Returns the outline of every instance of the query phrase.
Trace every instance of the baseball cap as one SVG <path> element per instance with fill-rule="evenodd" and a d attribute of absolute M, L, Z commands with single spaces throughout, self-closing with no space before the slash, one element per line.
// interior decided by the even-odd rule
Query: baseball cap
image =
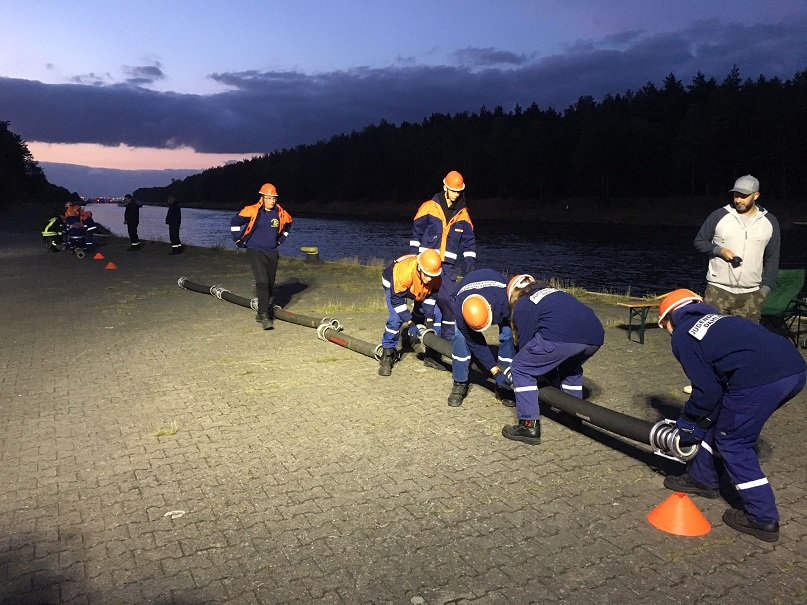
<path fill-rule="evenodd" d="M 734 186 L 729 192 L 737 192 L 745 195 L 749 195 L 753 193 L 759 192 L 759 182 L 756 178 L 749 174 L 741 177 L 736 180 Z"/>

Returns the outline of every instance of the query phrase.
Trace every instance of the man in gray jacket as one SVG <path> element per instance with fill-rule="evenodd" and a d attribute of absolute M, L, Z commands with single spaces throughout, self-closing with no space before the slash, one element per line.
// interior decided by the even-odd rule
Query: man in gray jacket
<path fill-rule="evenodd" d="M 704 302 L 716 308 L 724 315 L 739 315 L 756 322 L 760 320 L 761 306 L 766 296 L 776 284 L 781 242 L 778 222 L 772 214 L 756 203 L 760 195 L 758 180 L 749 174 L 737 179 L 732 190 L 733 202 L 711 213 L 698 231 L 694 243 L 696 249 L 710 256 Z"/>

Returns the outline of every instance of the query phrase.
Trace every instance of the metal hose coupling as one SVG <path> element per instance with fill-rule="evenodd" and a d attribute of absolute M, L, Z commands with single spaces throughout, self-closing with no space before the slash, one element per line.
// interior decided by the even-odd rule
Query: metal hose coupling
<path fill-rule="evenodd" d="M 374 352 L 375 354 L 375 359 L 379 361 L 380 361 L 381 358 L 383 353 L 383 346 L 384 345 L 381 344 L 377 345 Z"/>
<path fill-rule="evenodd" d="M 220 300 L 222 300 L 222 294 L 230 291 L 219 285 L 212 285 L 210 288 L 210 294 L 214 296 Z"/>
<path fill-rule="evenodd" d="M 326 323 L 322 322 L 316 329 L 317 337 L 322 340 L 327 341 L 326 332 L 331 329 L 335 330 L 334 326 L 330 323 Z"/>
<path fill-rule="evenodd" d="M 337 331 L 342 331 L 343 327 L 341 323 L 338 319 L 335 318 L 323 317 L 320 325 L 324 325 L 326 324 L 330 327 Z"/>
<path fill-rule="evenodd" d="M 189 279 L 187 277 L 181 276 L 177 281 L 178 286 L 182 288 L 186 287 L 185 286 L 185 282 Z"/>
<path fill-rule="evenodd" d="M 258 311 L 258 299 L 253 297 L 250 301 L 250 308 L 255 311 Z"/>
<path fill-rule="evenodd" d="M 680 433 L 676 426 L 675 421 L 668 419 L 663 419 L 652 427 L 649 437 L 649 444 L 655 448 L 654 453 L 663 457 L 684 463 L 692 459 L 697 453 L 699 445 L 681 446 L 680 441 Z"/>

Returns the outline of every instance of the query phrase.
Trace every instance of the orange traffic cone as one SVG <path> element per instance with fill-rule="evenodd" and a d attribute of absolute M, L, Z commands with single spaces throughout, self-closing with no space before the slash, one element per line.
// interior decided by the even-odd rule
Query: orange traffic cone
<path fill-rule="evenodd" d="M 117 269 L 117 266 L 111 261 L 106 264 L 105 269 L 112 270 Z"/>
<path fill-rule="evenodd" d="M 657 528 L 671 534 L 683 536 L 702 536 L 710 531 L 711 525 L 698 508 L 686 494 L 679 492 L 675 492 L 648 514 L 648 521 Z"/>
<path fill-rule="evenodd" d="M 104 259 L 104 256 L 99 252 L 97 252 L 93 258 L 94 260 Z"/>

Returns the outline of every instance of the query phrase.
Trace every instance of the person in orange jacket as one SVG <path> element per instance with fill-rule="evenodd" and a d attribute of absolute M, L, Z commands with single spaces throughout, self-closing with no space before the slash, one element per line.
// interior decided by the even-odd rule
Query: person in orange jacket
<path fill-rule="evenodd" d="M 270 302 L 273 291 L 279 258 L 278 247 L 285 241 L 292 223 L 292 216 L 277 203 L 278 195 L 276 187 L 270 183 L 266 183 L 259 189 L 260 199 L 256 203 L 245 207 L 231 219 L 231 233 L 238 248 L 246 248 L 247 258 L 253 274 L 258 302 L 256 321 L 260 322 L 264 330 L 273 329 L 273 314 Z"/>
<path fill-rule="evenodd" d="M 414 218 L 410 248 L 413 254 L 429 249 L 438 250 L 443 261 L 443 277 L 438 299 L 437 319 L 434 328 L 441 337 L 450 341 L 455 331 L 454 303 L 458 289 L 458 275 L 455 265 L 463 259 L 465 266 L 465 274 L 472 272 L 476 264 L 476 251 L 474 229 L 465 200 L 465 184 L 463 176 L 457 170 L 451 170 L 442 181 L 443 189 L 421 205 Z M 424 360 L 425 365 L 439 369 L 444 369 L 438 361 L 427 354 Z M 419 307 L 414 310 L 419 315 Z"/>
<path fill-rule="evenodd" d="M 397 356 L 397 348 L 401 328 L 412 321 L 412 316 L 405 299 L 409 299 L 423 303 L 426 320 L 433 320 L 437 293 L 441 284 L 442 261 L 437 250 L 429 249 L 417 255 L 412 254 L 401 256 L 385 269 L 382 274 L 382 284 L 385 290 L 385 298 L 389 314 L 382 340 L 383 351 L 378 372 L 380 376 L 389 376 Z"/>

